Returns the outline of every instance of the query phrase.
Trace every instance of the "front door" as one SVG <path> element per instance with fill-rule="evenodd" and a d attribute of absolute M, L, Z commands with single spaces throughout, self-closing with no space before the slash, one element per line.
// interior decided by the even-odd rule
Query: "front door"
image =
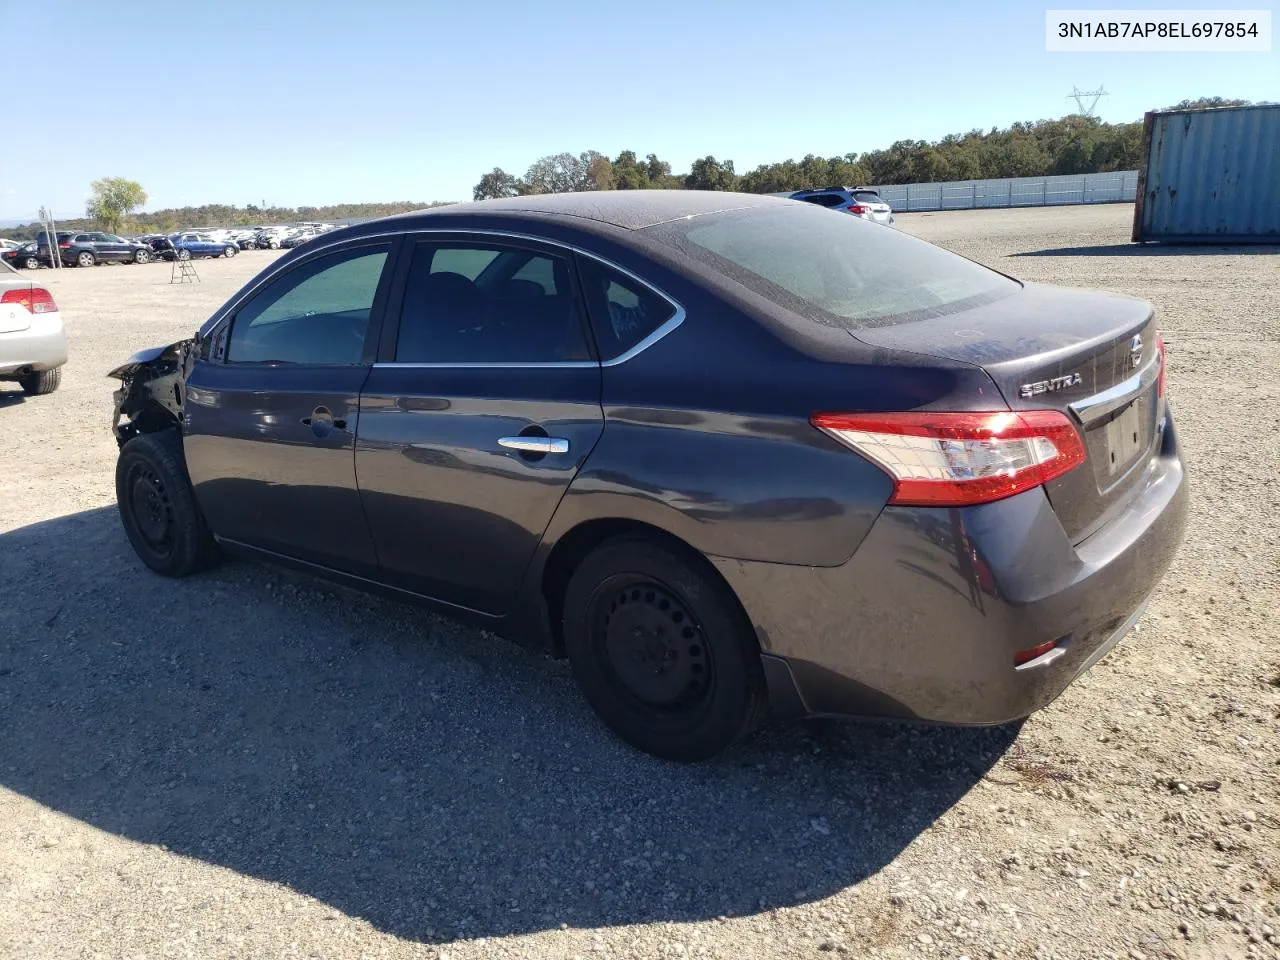
<path fill-rule="evenodd" d="M 388 284 L 390 243 L 357 243 L 300 261 L 251 296 L 211 333 L 209 357 L 198 361 L 187 381 L 184 433 L 187 466 L 202 509 L 214 533 L 220 537 L 363 576 L 377 574 L 376 556 L 355 483 L 354 452 L 360 419 L 359 394 L 371 368 Z"/>
<path fill-rule="evenodd" d="M 583 311 L 566 251 L 484 238 L 429 239 L 424 235 L 407 243 L 390 302 L 400 303 L 398 331 L 388 323 L 380 354 L 363 391 L 356 457 L 357 477 L 385 581 L 443 601 L 492 614 L 504 613 L 562 496 L 603 431 L 600 368 L 587 347 Z"/>

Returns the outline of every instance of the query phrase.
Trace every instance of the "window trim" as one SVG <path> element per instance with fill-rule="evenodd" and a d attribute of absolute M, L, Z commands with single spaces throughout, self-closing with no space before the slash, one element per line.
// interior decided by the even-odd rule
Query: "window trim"
<path fill-rule="evenodd" d="M 197 335 L 200 341 L 211 343 L 219 328 L 228 324 L 245 302 L 287 270 L 316 257 L 345 248 L 383 243 L 391 243 L 392 272 L 398 275 L 404 247 L 419 235 L 447 235 L 463 238 L 485 238 L 494 237 L 538 244 L 594 260 L 644 286 L 673 305 L 675 311 L 671 318 L 625 352 L 607 360 L 524 363 L 434 364 L 388 361 L 378 361 L 376 351 L 373 367 L 461 369 L 545 368 L 558 369 L 613 367 L 633 359 L 681 326 L 687 315 L 683 304 L 656 285 L 604 256 L 570 243 L 513 231 L 459 227 L 427 227 L 391 230 L 351 237 L 341 237 L 321 246 L 306 245 L 305 255 L 296 260 L 282 258 L 253 280 L 202 325 Z M 379 323 L 380 337 L 390 326 L 384 304 L 382 315 L 370 321 Z M 225 363 L 225 359 L 216 360 L 206 356 L 206 360 Z M 590 330 L 590 340 L 594 343 L 594 332 Z M 399 316 L 394 321 L 398 330 Z"/>

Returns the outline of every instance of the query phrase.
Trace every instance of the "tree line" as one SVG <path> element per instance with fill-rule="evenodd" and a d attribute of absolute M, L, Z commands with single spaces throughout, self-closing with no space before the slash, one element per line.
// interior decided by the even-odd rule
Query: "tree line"
<path fill-rule="evenodd" d="M 642 161 L 634 151 L 622 151 L 613 159 L 597 151 L 557 154 L 539 158 L 520 178 L 497 167 L 482 176 L 472 191 L 475 200 L 580 190 L 646 189 L 734 190 L 751 193 L 771 193 L 833 186 L 878 185 L 997 178 L 1082 174 L 1139 168 L 1143 122 L 1113 124 L 1078 114 L 1056 119 L 1016 123 L 1007 128 L 948 135 L 937 141 L 901 140 L 884 149 L 826 157 L 813 154 L 759 166 L 739 175 L 732 160 L 708 156 L 695 160 L 686 174 L 673 174 L 670 164 L 649 153 Z M 1215 97 L 1181 102 L 1169 110 L 1244 105 L 1249 102 Z"/>
<path fill-rule="evenodd" d="M 84 218 L 60 219 L 56 221 L 57 229 L 70 231 L 101 230 L 129 235 L 152 233 L 170 233 L 185 229 L 267 225 L 306 221 L 329 221 L 349 219 L 369 219 L 438 206 L 439 202 L 412 202 L 358 203 L 296 207 L 213 204 L 114 215 L 110 208 L 94 208 L 92 199 L 89 203 L 92 213 Z M 0 235 L 16 240 L 33 240 L 43 226 L 36 221 L 19 226 L 0 228 Z"/>

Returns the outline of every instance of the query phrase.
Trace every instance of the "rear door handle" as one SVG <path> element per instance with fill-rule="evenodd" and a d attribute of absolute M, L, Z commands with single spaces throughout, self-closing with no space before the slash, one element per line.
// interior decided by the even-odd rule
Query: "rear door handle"
<path fill-rule="evenodd" d="M 565 454 L 569 452 L 569 439 L 548 437 L 528 436 L 499 437 L 498 444 L 503 447 L 529 453 L 546 454 Z"/>

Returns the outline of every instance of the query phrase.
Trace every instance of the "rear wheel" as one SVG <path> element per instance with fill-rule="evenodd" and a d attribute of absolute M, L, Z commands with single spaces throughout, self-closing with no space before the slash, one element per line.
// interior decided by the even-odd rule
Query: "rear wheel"
<path fill-rule="evenodd" d="M 31 269 L 37 269 L 40 265 L 40 261 L 35 257 L 28 257 L 25 261 L 26 268 Z"/>
<path fill-rule="evenodd" d="M 19 379 L 19 385 L 26 394 L 33 395 L 41 395 L 51 393 L 59 386 L 61 378 L 61 367 L 27 375 Z"/>
<path fill-rule="evenodd" d="M 704 560 L 647 537 L 625 537 L 605 542 L 585 558 L 574 573 L 566 590 L 564 629 L 567 650 L 577 680 L 593 709 L 621 738 L 656 757 L 693 762 L 716 755 L 752 731 L 765 712 L 767 697 L 759 647 L 745 612 Z"/>
<path fill-rule="evenodd" d="M 82 251 L 77 256 L 76 261 L 78 266 L 83 267 L 90 267 L 94 265 L 96 261 L 94 254 L 88 251 Z"/>
<path fill-rule="evenodd" d="M 176 259 L 183 261 L 187 261 L 191 259 L 191 252 L 184 248 L 178 250 L 176 253 Z"/>
<path fill-rule="evenodd" d="M 118 507 L 126 533 L 139 558 L 154 571 L 166 576 L 181 577 L 202 569 L 213 561 L 216 549 L 198 506 L 185 466 L 180 438 L 175 430 L 139 435 L 128 441 L 121 450 L 116 467 L 116 490 Z"/>

